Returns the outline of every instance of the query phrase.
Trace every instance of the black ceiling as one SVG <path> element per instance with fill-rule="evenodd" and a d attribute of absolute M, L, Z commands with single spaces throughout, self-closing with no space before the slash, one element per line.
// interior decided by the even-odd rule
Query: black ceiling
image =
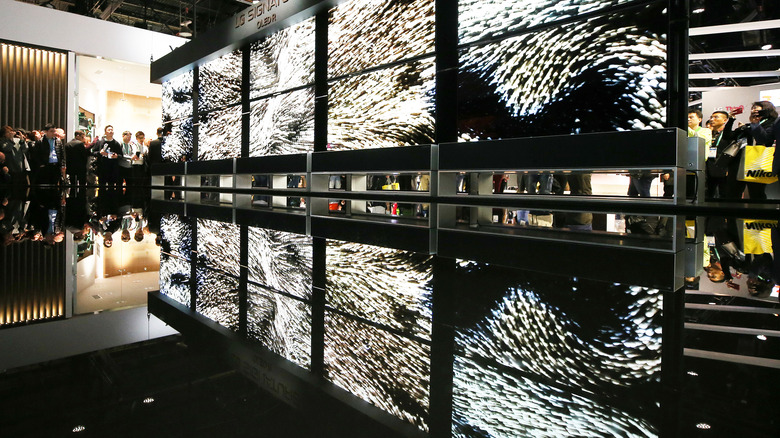
<path fill-rule="evenodd" d="M 216 24 L 231 17 L 252 3 L 241 0 L 196 0 L 188 1 L 166 0 L 19 0 L 25 2 L 132 26 L 168 34 L 175 35 L 188 30 L 193 34 L 202 33 Z M 187 26 L 181 25 L 188 21 L 192 22 Z"/>

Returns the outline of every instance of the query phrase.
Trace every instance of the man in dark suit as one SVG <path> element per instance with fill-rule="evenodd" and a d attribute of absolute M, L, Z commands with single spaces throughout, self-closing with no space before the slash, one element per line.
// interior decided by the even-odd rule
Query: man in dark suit
<path fill-rule="evenodd" d="M 56 127 L 50 123 L 44 126 L 45 135 L 42 139 L 36 142 L 31 155 L 34 165 L 37 169 L 34 184 L 43 184 L 56 185 L 60 183 L 64 177 L 66 172 L 66 159 L 62 142 L 56 136 Z"/>
<path fill-rule="evenodd" d="M 74 134 L 74 139 L 69 142 L 65 145 L 65 152 L 68 166 L 69 184 L 75 186 L 85 186 L 87 182 L 86 179 L 86 170 L 88 152 L 84 143 L 85 135 L 83 131 L 76 131 Z"/>
<path fill-rule="evenodd" d="M 164 135 L 166 131 L 162 128 L 157 128 L 157 139 L 151 141 L 149 145 L 149 164 L 162 163 L 162 153 L 161 149 Z"/>

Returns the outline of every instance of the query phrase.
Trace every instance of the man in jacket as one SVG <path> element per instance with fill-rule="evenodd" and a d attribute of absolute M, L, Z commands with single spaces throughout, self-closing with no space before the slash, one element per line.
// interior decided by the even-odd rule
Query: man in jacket
<path fill-rule="evenodd" d="M 56 136 L 56 127 L 50 123 L 44 126 L 45 136 L 34 145 L 31 155 L 34 165 L 37 169 L 34 184 L 41 184 L 58 185 L 64 177 L 66 172 L 66 159 L 62 142 Z"/>
<path fill-rule="evenodd" d="M 88 152 L 84 143 L 85 135 L 83 131 L 76 131 L 74 134 L 74 139 L 69 142 L 65 145 L 65 150 L 68 167 L 69 181 L 71 185 L 85 186 L 87 182 L 86 180 L 87 160 Z"/>

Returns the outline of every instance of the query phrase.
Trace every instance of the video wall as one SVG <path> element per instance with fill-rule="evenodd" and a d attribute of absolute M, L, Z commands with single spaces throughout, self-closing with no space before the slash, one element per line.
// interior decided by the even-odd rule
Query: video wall
<path fill-rule="evenodd" d="M 431 430 L 431 372 L 436 365 L 432 353 L 435 325 L 452 327 L 454 335 L 449 341 L 452 356 L 437 366 L 452 366 L 452 436 L 533 436 L 541 430 L 553 436 L 657 436 L 660 422 L 662 319 L 662 291 L 642 286 L 584 279 L 567 275 L 565 267 L 556 275 L 500 266 L 472 260 L 446 259 L 445 271 L 435 271 L 433 255 L 362 243 L 323 239 L 325 259 L 315 263 L 312 236 L 265 228 L 177 216 L 164 216 L 162 232 L 166 275 L 161 275 L 161 292 L 190 306 L 189 272 L 195 269 L 194 300 L 197 312 L 239 333 L 241 316 L 244 311 L 246 338 L 304 369 L 312 370 L 312 362 L 322 363 L 322 378 L 423 431 Z M 434 283 L 438 275 L 447 291 L 439 297 L 449 303 L 448 315 L 435 317 Z M 313 277 L 325 275 L 324 307 L 313 307 Z M 187 248 L 188 232 L 195 231 L 197 257 L 189 262 L 173 254 Z M 241 286 L 239 263 L 242 250 L 248 259 L 246 286 Z M 312 344 L 323 344 L 322 357 L 313 357 Z M 246 294 L 246 310 L 239 309 L 240 294 Z M 315 319 L 321 321 L 322 329 L 314 330 Z M 171 239 L 181 239 L 182 244 L 171 246 Z M 315 266 L 325 270 L 317 275 Z"/>
<path fill-rule="evenodd" d="M 432 376 L 442 366 L 452 372 L 451 433 L 455 436 L 654 436 L 659 433 L 660 399 L 662 292 L 638 285 L 585 280 L 564 274 L 541 274 L 469 260 L 460 260 L 388 247 L 336 240 L 247 225 L 222 224 L 217 221 L 166 216 L 168 246 L 180 246 L 193 233 L 198 256 L 193 261 L 170 248 L 161 277 L 161 291 L 289 361 L 425 432 L 431 431 L 435 386 Z M 434 0 L 347 0 L 328 10 L 326 19 L 306 19 L 202 65 L 164 84 L 165 116 L 175 128 L 164 148 L 166 159 L 173 161 L 257 157 L 312 152 L 400 147 L 436 143 L 436 105 L 446 92 L 437 87 L 436 4 Z M 662 128 L 666 125 L 667 35 L 666 1 L 613 0 L 520 2 L 509 0 L 460 0 L 449 6 L 457 9 L 457 40 L 445 42 L 457 55 L 455 83 L 449 84 L 457 95 L 455 137 L 460 141 L 481 141 L 530 136 Z M 327 35 L 327 66 L 315 65 L 315 44 L 323 35 Z M 443 300 L 457 304 L 445 315 L 433 311 Z M 454 331 L 453 339 L 436 339 L 436 327 Z M 433 300 L 436 281 L 448 285 L 438 300 Z M 174 91 L 191 94 L 187 102 Z M 450 351 L 444 360 L 435 351 Z M 327 95 L 317 95 L 324 82 Z"/>
<path fill-rule="evenodd" d="M 164 159 L 171 161 L 255 157 L 315 151 L 315 99 L 327 99 L 327 118 L 318 128 L 326 131 L 327 144 L 316 146 L 322 150 L 346 150 L 396 147 L 435 143 L 437 89 L 435 53 L 436 12 L 434 0 L 349 0 L 327 11 L 327 96 L 314 96 L 316 23 L 313 17 L 278 31 L 163 83 L 163 122 L 172 122 L 173 132 L 164 145 Z M 477 141 L 530 136 L 663 128 L 666 124 L 667 37 L 668 21 L 665 1 L 612 0 L 519 2 L 511 0 L 459 0 L 450 7 L 457 8 L 457 87 L 457 138 L 461 141 Z M 242 66 L 248 64 L 249 83 L 242 84 Z M 242 145 L 242 126 L 248 126 L 248 145 Z M 242 90 L 248 88 L 248 102 L 242 102 Z M 193 82 L 197 84 L 197 102 L 193 102 Z M 193 122 L 193 106 L 198 114 Z"/>

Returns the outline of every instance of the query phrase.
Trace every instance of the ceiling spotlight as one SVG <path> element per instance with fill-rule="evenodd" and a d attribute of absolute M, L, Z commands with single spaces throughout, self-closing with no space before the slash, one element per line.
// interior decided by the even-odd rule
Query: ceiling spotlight
<path fill-rule="evenodd" d="M 180 23 L 181 26 L 187 26 L 191 24 L 192 24 L 192 20 L 185 20 Z"/>
<path fill-rule="evenodd" d="M 691 376 L 698 376 L 698 373 L 697 373 L 693 371 L 688 371 L 687 374 Z"/>
<path fill-rule="evenodd" d="M 768 339 L 767 338 L 765 335 L 757 335 L 757 339 L 764 341 Z"/>
<path fill-rule="evenodd" d="M 187 30 L 183 30 L 178 33 L 178 36 L 187 38 L 192 37 L 192 33 L 191 32 Z"/>
<path fill-rule="evenodd" d="M 695 426 L 699 429 L 703 430 L 707 430 L 711 429 L 711 426 L 707 423 L 699 423 Z"/>
<path fill-rule="evenodd" d="M 700 8 L 693 9 L 692 13 L 695 14 L 703 13 L 705 10 L 706 9 L 702 7 Z"/>
<path fill-rule="evenodd" d="M 144 405 L 145 404 L 150 404 L 154 402 L 155 400 L 155 399 L 151 397 L 148 397 L 143 400 Z"/>
<path fill-rule="evenodd" d="M 772 44 L 766 44 L 761 47 L 762 50 L 769 50 L 773 48 Z"/>
<path fill-rule="evenodd" d="M 77 426 L 73 428 L 72 432 L 74 433 L 78 433 L 83 431 L 87 428 L 83 425 L 77 425 Z"/>

